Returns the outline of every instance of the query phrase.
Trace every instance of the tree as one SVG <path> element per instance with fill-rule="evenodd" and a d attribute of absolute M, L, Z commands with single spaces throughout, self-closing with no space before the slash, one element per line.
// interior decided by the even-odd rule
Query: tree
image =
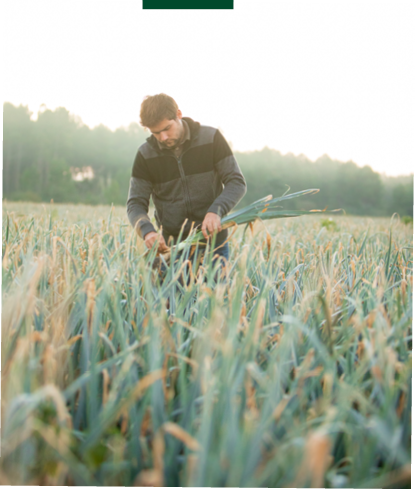
<path fill-rule="evenodd" d="M 132 166 L 138 148 L 149 135 L 136 123 L 112 131 L 103 125 L 91 129 L 66 109 L 61 107 L 53 111 L 44 107 L 40 110 L 36 121 L 31 120 L 32 113 L 25 107 L 4 103 L 4 197 L 11 199 L 21 199 L 96 204 L 105 203 L 122 205 L 126 203 Z M 267 147 L 259 151 L 235 153 L 248 184 L 248 191 L 240 205 L 245 205 L 268 194 L 281 195 L 289 188 L 293 192 L 309 188 L 319 188 L 321 192 L 311 197 L 291 201 L 289 205 L 294 209 L 326 208 L 330 209 L 343 208 L 348 214 L 367 215 L 390 215 L 394 212 L 404 215 L 413 215 L 413 176 L 392 178 L 379 175 L 368 166 L 361 168 L 351 161 L 344 163 L 324 155 L 313 162 L 303 155 L 285 154 Z M 93 169 L 93 178 L 75 182 L 72 176 L 88 167 Z"/>

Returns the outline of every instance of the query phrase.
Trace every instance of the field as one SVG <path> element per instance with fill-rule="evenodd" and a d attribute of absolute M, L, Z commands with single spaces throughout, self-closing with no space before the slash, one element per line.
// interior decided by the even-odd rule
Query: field
<path fill-rule="evenodd" d="M 154 253 L 148 254 L 127 223 L 125 208 L 3 203 L 2 288 L 2 449 L 0 467 L 0 484 L 61 485 L 291 487 L 410 487 L 411 450 L 412 295 L 413 285 L 412 227 L 394 219 L 310 216 L 265 223 L 257 222 L 252 229 L 238 229 L 231 239 L 231 258 L 222 280 L 208 257 L 198 269 L 187 270 L 182 258 L 170 268 L 162 284 L 152 264 Z"/>

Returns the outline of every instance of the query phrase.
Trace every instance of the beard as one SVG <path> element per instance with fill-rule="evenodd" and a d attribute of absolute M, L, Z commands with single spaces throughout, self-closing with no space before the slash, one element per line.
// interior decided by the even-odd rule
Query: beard
<path fill-rule="evenodd" d="M 160 142 L 161 146 L 167 149 L 173 150 L 177 148 L 179 146 L 180 140 L 181 139 L 170 139 L 169 142 L 172 143 L 172 142 L 175 144 L 167 144 L 164 142 Z"/>
<path fill-rule="evenodd" d="M 166 149 L 173 150 L 177 149 L 183 142 L 184 137 L 185 135 L 185 131 L 183 126 L 182 125 L 181 131 L 178 138 L 170 138 L 167 140 L 169 144 L 166 144 L 166 142 L 160 142 L 161 146 Z"/>

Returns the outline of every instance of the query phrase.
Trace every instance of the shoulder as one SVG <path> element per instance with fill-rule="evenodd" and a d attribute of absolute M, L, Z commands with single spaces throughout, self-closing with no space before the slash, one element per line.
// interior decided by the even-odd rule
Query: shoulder
<path fill-rule="evenodd" d="M 219 130 L 217 128 L 206 125 L 200 125 L 200 133 L 206 134 L 210 134 L 214 136 Z"/>
<path fill-rule="evenodd" d="M 158 154 L 151 144 L 147 141 L 146 140 L 138 149 L 136 159 L 141 155 L 142 158 L 146 160 L 149 159 L 153 158 L 158 156 Z"/>
<path fill-rule="evenodd" d="M 198 135 L 198 143 L 201 144 L 213 144 L 215 140 L 216 134 L 219 132 L 218 129 L 210 126 L 204 125 L 200 125 Z"/>
<path fill-rule="evenodd" d="M 147 164 L 147 160 L 157 156 L 157 154 L 150 144 L 148 142 L 144 142 L 138 149 L 134 161 L 132 172 L 132 176 L 138 178 L 142 178 L 150 181 L 150 174 L 148 170 Z"/>
<path fill-rule="evenodd" d="M 217 131 L 218 131 L 218 129 L 214 127 L 206 125 L 202 125 L 201 123 L 200 128 L 200 130 L 201 132 L 214 133 Z"/>
<path fill-rule="evenodd" d="M 196 146 L 200 145 L 209 144 L 213 144 L 215 139 L 220 132 L 217 128 L 199 123 L 188 117 L 184 117 L 183 119 L 188 125 L 190 129 L 192 137 L 195 137 Z"/>

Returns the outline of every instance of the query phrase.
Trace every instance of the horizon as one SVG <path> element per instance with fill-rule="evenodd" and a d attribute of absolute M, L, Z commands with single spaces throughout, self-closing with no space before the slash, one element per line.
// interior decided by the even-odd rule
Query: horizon
<path fill-rule="evenodd" d="M 323 153 L 315 158 L 311 158 L 307 155 L 301 152 L 297 153 L 289 150 L 285 152 L 278 148 L 266 145 L 259 148 L 244 150 L 240 150 L 234 146 L 233 141 L 228 139 L 228 142 L 231 146 L 234 152 L 239 153 L 249 153 L 260 152 L 266 149 L 277 152 L 284 156 L 291 154 L 297 157 L 304 156 L 310 163 L 314 163 L 320 159 L 326 156 L 334 162 L 347 163 L 351 163 L 355 164 L 360 168 L 367 166 L 371 168 L 375 172 L 384 177 L 390 178 L 409 177 L 414 175 L 414 172 L 395 174 L 389 174 L 376 170 L 370 164 L 362 165 L 352 159 L 346 160 L 338 159 L 327 153 Z M 46 110 L 54 111 L 59 108 L 62 108 L 68 111 L 70 115 L 80 120 L 82 124 L 86 126 L 91 130 L 102 125 L 113 132 L 119 129 L 127 130 L 130 124 L 137 124 L 142 130 L 150 135 L 150 132 L 137 121 L 130 121 L 129 123 L 114 127 L 110 127 L 102 122 L 94 125 L 87 124 L 80 115 L 72 112 L 64 106 L 60 105 L 52 109 L 46 106 L 46 104 L 41 104 L 38 111 L 36 112 L 30 108 L 28 104 L 12 104 L 16 107 L 20 105 L 28 108 L 31 113 L 32 113 L 30 119 L 35 122 L 42 107 Z M 3 104 L 12 102 L 8 101 L 4 101 Z"/>

